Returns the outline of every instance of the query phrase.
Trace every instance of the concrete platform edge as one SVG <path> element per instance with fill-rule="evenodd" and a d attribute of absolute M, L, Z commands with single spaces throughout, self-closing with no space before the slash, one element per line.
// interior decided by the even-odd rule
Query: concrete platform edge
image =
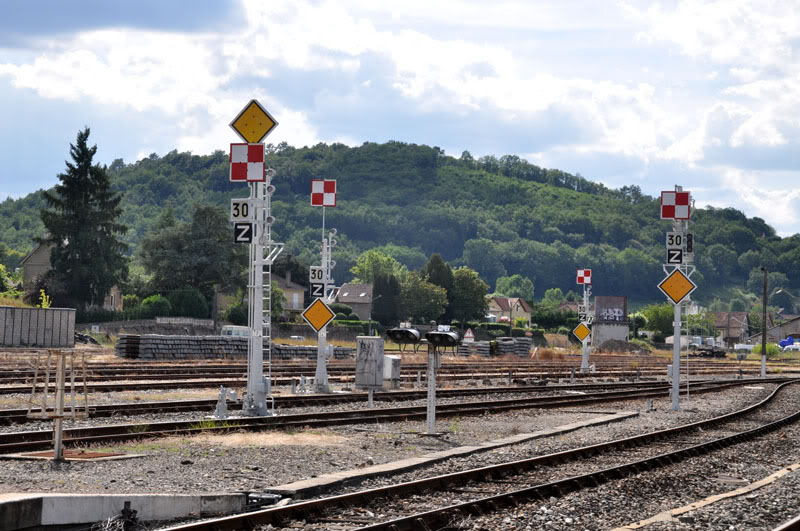
<path fill-rule="evenodd" d="M 21 493 L 0 495 L 0 519 L 3 531 L 34 530 L 88 524 L 101 521 L 119 514 L 124 507 L 125 502 L 131 502 L 131 509 L 137 511 L 137 517 L 143 521 L 166 520 L 197 514 L 215 515 L 244 510 L 247 502 L 246 493 L 221 493 L 197 495 L 167 494 L 44 494 Z"/>

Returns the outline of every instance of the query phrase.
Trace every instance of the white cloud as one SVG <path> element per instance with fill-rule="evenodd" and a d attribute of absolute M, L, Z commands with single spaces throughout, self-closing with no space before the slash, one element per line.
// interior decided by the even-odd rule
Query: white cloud
<path fill-rule="evenodd" d="M 756 154 L 749 167 L 780 166 L 780 159 L 800 143 L 800 68 L 791 47 L 800 34 L 800 19 L 792 2 L 754 0 L 680 1 L 667 7 L 659 3 L 533 2 L 505 0 L 490 7 L 478 0 L 409 0 L 401 2 L 243 0 L 245 26 L 225 33 L 177 33 L 124 29 L 84 32 L 50 41 L 31 59 L 28 54 L 9 55 L 0 66 L 0 79 L 49 99 L 112 107 L 163 117 L 163 128 L 175 133 L 144 138 L 131 152 L 162 152 L 175 148 L 204 154 L 237 139 L 227 125 L 249 99 L 256 96 L 281 123 L 268 141 L 304 145 L 333 140 L 355 146 L 378 135 L 395 139 L 396 121 L 386 118 L 373 102 L 386 98 L 404 103 L 416 122 L 406 127 L 422 131 L 431 119 L 464 123 L 472 119 L 491 120 L 485 130 L 537 162 L 587 160 L 585 169 L 572 169 L 597 180 L 657 181 L 653 168 L 704 169 L 746 189 L 754 174 L 743 171 L 742 158 Z M 367 100 L 374 105 L 374 122 L 348 124 L 346 132 L 330 125 L 334 108 L 356 109 Z M 440 146 L 463 145 L 477 154 L 487 149 L 464 138 L 431 139 Z M 279 74 L 294 76 L 294 83 L 326 76 L 335 85 L 292 87 Z M 154 138 L 171 140 L 170 146 L 157 146 Z"/>
<path fill-rule="evenodd" d="M 737 198 L 743 209 L 753 215 L 760 217 L 776 228 L 781 235 L 786 236 L 798 232 L 796 228 L 800 220 L 800 210 L 796 206 L 800 200 L 800 187 L 785 186 L 790 182 L 796 182 L 793 174 L 773 172 L 747 172 L 735 169 L 726 169 L 723 174 L 721 181 L 722 185 Z M 779 186 L 768 187 L 771 182 Z"/>

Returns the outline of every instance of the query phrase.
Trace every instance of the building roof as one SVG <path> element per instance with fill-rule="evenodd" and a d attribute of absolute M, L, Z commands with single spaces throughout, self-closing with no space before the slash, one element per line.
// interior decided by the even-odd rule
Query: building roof
<path fill-rule="evenodd" d="M 747 331 L 750 320 L 748 312 L 714 312 L 714 327 L 723 329 L 726 331 L 727 337 L 740 337 L 742 334 L 742 330 Z"/>
<path fill-rule="evenodd" d="M 356 284 L 346 283 L 341 286 L 337 299 L 338 302 L 346 304 L 363 303 L 370 303 L 372 300 L 372 284 Z"/>
<path fill-rule="evenodd" d="M 578 313 L 580 303 L 576 301 L 564 301 L 560 304 L 559 309 L 561 311 L 570 311 L 576 313 Z"/>
<path fill-rule="evenodd" d="M 520 298 L 512 297 L 513 298 L 505 297 L 501 297 L 495 296 L 490 298 L 490 300 L 494 300 L 495 302 L 502 311 L 510 311 L 518 302 L 523 312 L 532 312 L 532 308 L 524 299 Z"/>
<path fill-rule="evenodd" d="M 273 280 L 281 290 L 305 291 L 306 288 L 304 286 L 297 284 L 286 278 L 281 276 L 273 276 Z"/>
<path fill-rule="evenodd" d="M 32 249 L 30 250 L 20 262 L 20 266 L 24 266 L 27 261 L 41 248 L 41 244 L 37 242 L 36 242 Z"/>

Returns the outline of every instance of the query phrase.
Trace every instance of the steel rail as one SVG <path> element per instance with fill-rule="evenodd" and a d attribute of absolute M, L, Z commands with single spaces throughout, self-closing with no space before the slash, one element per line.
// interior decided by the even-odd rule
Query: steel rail
<path fill-rule="evenodd" d="M 532 458 L 483 467 L 409 482 L 240 514 L 164 528 L 160 531 L 235 531 L 254 528 L 268 524 L 280 526 L 295 520 L 303 520 L 312 524 L 315 517 L 327 510 L 367 503 L 380 498 L 389 498 L 436 488 L 443 489 L 475 480 L 507 477 L 543 465 L 551 465 L 602 454 L 607 451 L 632 447 L 690 431 L 734 420 L 767 404 L 785 387 L 800 380 L 794 380 L 782 384 L 762 401 L 737 411 L 706 420 L 644 434 Z M 448 524 L 453 517 L 494 512 L 506 507 L 518 505 L 527 501 L 558 496 L 644 471 L 660 467 L 738 443 L 775 430 L 800 419 L 799 411 L 779 420 L 757 428 L 656 456 L 593 472 L 454 505 L 358 528 L 359 531 L 371 531 L 382 530 L 395 531 L 435 529 Z"/>
<path fill-rule="evenodd" d="M 354 424 L 422 420 L 426 418 L 426 406 L 407 407 L 296 414 L 270 417 L 246 417 L 230 418 L 223 421 L 203 420 L 155 422 L 139 424 L 122 424 L 66 429 L 63 433 L 63 443 L 65 447 L 99 443 L 120 442 L 173 435 L 184 435 L 205 432 L 227 432 L 241 430 L 253 431 L 305 427 L 319 427 Z M 616 391 L 583 395 L 548 397 L 536 397 L 486 402 L 468 402 L 438 405 L 437 417 L 468 416 L 530 408 L 555 408 L 665 396 L 669 393 L 669 389 L 658 388 L 631 391 Z M 37 431 L 10 432 L 0 434 L 0 454 L 46 449 L 52 445 L 50 429 Z M 711 392 L 742 384 L 738 383 L 694 385 L 695 393 Z"/>
<path fill-rule="evenodd" d="M 773 531 L 796 531 L 800 530 L 800 516 L 798 516 L 774 528 Z"/>
<path fill-rule="evenodd" d="M 667 383 L 651 382 L 626 382 L 620 383 L 571 384 L 459 389 L 437 389 L 437 396 L 445 398 L 478 395 L 490 395 L 516 393 L 600 390 L 619 389 L 630 389 L 668 387 Z M 200 399 L 196 400 L 161 401 L 89 405 L 90 417 L 95 418 L 117 415 L 132 415 L 164 412 L 212 411 L 217 403 L 217 399 Z M 277 409 L 360 402 L 366 400 L 366 393 L 356 392 L 347 394 L 274 396 Z M 428 391 L 419 390 L 413 391 L 398 391 L 378 392 L 374 394 L 374 401 L 395 401 L 425 399 Z M 41 420 L 36 418 L 29 418 L 27 409 L 0 410 L 0 426 Z M 236 401 L 228 401 L 229 409 L 236 409 L 240 402 Z M 739 381 L 715 380 L 717 384 L 734 383 Z M 32 415 L 41 414 L 41 408 L 32 409 Z M 691 385 L 705 384 L 712 381 L 695 381 Z"/>

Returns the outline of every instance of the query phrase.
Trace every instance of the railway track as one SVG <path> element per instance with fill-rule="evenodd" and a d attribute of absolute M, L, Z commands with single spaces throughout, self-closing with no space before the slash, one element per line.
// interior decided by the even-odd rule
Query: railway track
<path fill-rule="evenodd" d="M 90 374 L 87 378 L 87 389 L 91 392 L 107 392 L 180 389 L 204 389 L 222 386 L 243 388 L 246 384 L 246 368 L 232 369 L 222 372 L 217 368 L 209 368 L 207 373 L 195 371 L 185 373 L 170 371 L 155 373 L 139 373 L 128 371 L 116 375 Z M 662 367 L 655 369 L 632 369 L 608 370 L 597 373 L 573 373 L 574 367 L 565 368 L 561 370 L 518 367 L 501 368 L 484 366 L 476 369 L 446 369 L 437 371 L 437 381 L 441 383 L 470 380 L 501 379 L 510 377 L 520 380 L 554 380 L 574 377 L 578 379 L 597 377 L 608 377 L 622 379 L 629 379 L 641 377 L 664 377 L 666 368 Z M 0 395 L 30 393 L 33 372 L 0 378 Z M 314 371 L 314 367 L 295 368 L 290 371 L 279 371 L 273 368 L 272 381 L 275 386 L 289 386 L 303 375 L 310 376 Z M 739 368 L 717 367 L 690 367 L 689 373 L 694 376 L 729 375 L 740 375 Z M 329 381 L 341 384 L 353 384 L 355 371 L 354 367 L 331 369 L 329 366 Z M 425 369 L 406 368 L 401 372 L 400 381 L 406 383 L 415 382 L 420 375 L 425 373 Z M 743 375 L 757 375 L 760 369 L 755 366 L 742 370 Z M 48 390 L 53 392 L 55 383 L 51 377 Z M 43 383 L 39 381 L 36 389 L 44 389 Z M 76 386 L 82 389 L 84 383 L 76 381 Z M 69 382 L 65 389 L 72 390 Z M 28 385 L 14 385 L 23 382 Z"/>
<path fill-rule="evenodd" d="M 576 391 L 580 392 L 606 390 L 668 389 L 668 383 L 646 382 L 627 382 L 625 383 L 606 383 L 522 386 L 486 388 L 448 389 L 437 389 L 437 396 L 441 398 L 453 398 L 477 395 L 499 395 L 513 393 L 531 393 Z M 216 398 L 195 400 L 161 401 L 89 405 L 90 418 L 94 418 L 180 412 L 212 412 L 217 404 Z M 353 403 L 366 401 L 366 393 L 350 393 L 346 394 L 275 396 L 275 406 L 277 410 L 301 407 Z M 32 409 L 33 418 L 29 418 L 27 409 L 12 409 L 0 410 L 0 425 L 22 424 L 47 419 L 36 417 L 42 413 L 40 408 Z M 380 402 L 391 402 L 424 399 L 428 395 L 426 390 L 380 392 L 374 393 L 374 400 Z M 691 383 L 691 389 L 700 384 L 713 383 L 719 384 L 734 383 L 741 384 L 740 380 L 719 380 L 714 382 L 696 381 Z M 228 401 L 228 409 L 234 411 L 240 409 L 241 401 Z M 768 381 L 774 383 L 774 380 L 747 380 L 748 383 L 764 383 Z"/>
<path fill-rule="evenodd" d="M 782 384 L 761 402 L 735 412 L 703 421 L 617 440 L 545 455 L 396 484 L 210 520 L 188 523 L 167 528 L 161 531 L 219 531 L 258 530 L 300 526 L 305 530 L 357 529 L 361 531 L 449 530 L 462 529 L 459 524 L 474 516 L 497 512 L 533 501 L 544 500 L 659 468 L 750 440 L 800 420 L 800 410 L 761 422 L 765 409 L 787 386 L 799 382 L 795 380 Z M 542 470 L 548 466 L 561 477 L 555 480 Z M 797 529 L 798 521 L 791 521 L 779 529 Z M 662 453 L 661 444 L 673 444 L 679 447 Z M 564 477 L 564 468 L 585 469 Z M 726 434 L 739 423 L 739 430 L 731 435 Z M 758 427 L 746 428 L 755 422 Z M 591 471 L 585 471 L 587 463 Z"/>
<path fill-rule="evenodd" d="M 468 396 L 480 394 L 484 395 L 533 392 L 538 393 L 543 392 L 605 390 L 667 387 L 666 383 L 643 382 L 633 383 L 608 383 L 522 386 L 487 388 L 449 389 L 437 389 L 437 395 L 442 398 Z M 117 415 L 130 415 L 173 412 L 212 411 L 218 403 L 216 399 L 161 401 L 96 405 L 89 406 L 90 417 L 107 417 Z M 276 409 L 362 402 L 366 400 L 366 394 L 357 392 L 345 394 L 275 396 Z M 424 389 L 414 391 L 400 391 L 378 392 L 374 394 L 374 401 L 397 401 L 423 399 L 428 395 Z M 27 409 L 0 410 L 0 425 L 7 425 L 25 423 L 38 419 L 28 419 Z M 228 401 L 229 410 L 240 409 L 241 401 Z M 41 408 L 31 411 L 34 416 L 41 413 Z"/>
<path fill-rule="evenodd" d="M 187 435 L 204 432 L 228 432 L 240 430 L 254 431 L 371 423 L 380 423 L 413 420 L 424 420 L 426 416 L 426 406 L 385 408 L 293 414 L 268 417 L 233 417 L 223 421 L 205 420 L 154 422 L 134 424 L 121 424 L 65 429 L 63 434 L 65 448 L 100 443 L 120 442 L 173 435 Z M 438 418 L 477 415 L 532 408 L 555 408 L 597 404 L 606 402 L 663 397 L 669 395 L 669 390 L 663 386 L 652 388 L 642 388 L 633 390 L 607 391 L 593 394 L 520 398 L 504 400 L 442 404 L 437 406 L 436 414 Z M 0 433 L 0 454 L 46 449 L 52 446 L 52 432 L 47 430 Z M 694 394 L 716 391 L 751 382 L 714 382 L 692 385 Z"/>

